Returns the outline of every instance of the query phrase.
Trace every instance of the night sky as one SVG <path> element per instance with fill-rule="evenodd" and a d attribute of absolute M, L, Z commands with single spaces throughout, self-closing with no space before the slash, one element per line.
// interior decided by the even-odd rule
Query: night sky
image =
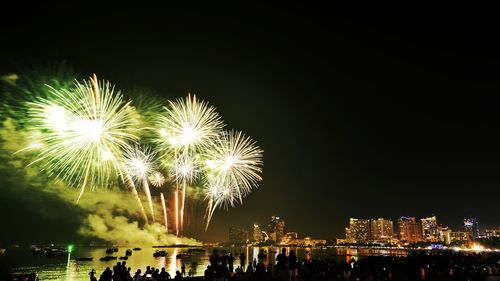
<path fill-rule="evenodd" d="M 23 64 L 64 61 L 78 72 L 87 75 L 94 73 L 115 83 L 119 89 L 143 88 L 168 98 L 181 97 L 190 92 L 216 106 L 229 127 L 244 131 L 264 149 L 264 182 L 245 199 L 244 204 L 228 211 L 216 211 L 210 230 L 201 237 L 206 240 L 226 240 L 229 225 L 250 227 L 253 222 L 266 224 L 272 214 L 285 218 L 287 230 L 315 237 L 329 239 L 342 236 L 349 217 L 363 218 L 438 215 L 438 222 L 457 228 L 464 217 L 477 217 L 481 227 L 496 227 L 500 225 L 499 199 L 500 169 L 499 61 L 498 22 L 488 16 L 465 11 L 458 13 L 446 10 L 432 12 L 392 13 L 378 11 L 319 7 L 252 5 L 213 7 L 188 7 L 147 5 L 111 6 L 82 2 L 78 7 L 62 7 L 55 4 L 10 8 L 1 13 L 9 15 L 1 18 L 0 73 L 6 73 Z M 31 206 L 25 206 L 19 216 L 29 217 Z M 1 213 L 1 220 L 9 220 L 10 215 Z M 0 200 L 11 202 L 15 199 L 4 196 Z"/>

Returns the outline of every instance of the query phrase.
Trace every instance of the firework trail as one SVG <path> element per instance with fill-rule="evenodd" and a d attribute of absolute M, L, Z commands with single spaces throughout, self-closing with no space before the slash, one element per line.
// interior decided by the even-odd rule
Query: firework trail
<path fill-rule="evenodd" d="M 123 181 L 129 188 L 132 192 L 138 203 L 141 213 L 146 224 L 150 223 L 149 222 L 146 212 L 144 208 L 141 200 L 135 186 L 134 182 L 129 173 L 123 173 L 123 177 L 124 177 Z"/>
<path fill-rule="evenodd" d="M 184 216 L 185 195 L 187 184 L 189 183 L 184 171 L 188 167 L 182 166 L 183 162 L 189 158 L 191 153 L 195 153 L 206 147 L 218 134 L 223 127 L 223 123 L 215 108 L 202 101 L 198 100 L 195 96 L 188 95 L 187 99 L 180 99 L 174 102 L 169 101 L 169 105 L 165 108 L 165 113 L 160 116 L 158 121 L 159 133 L 158 143 L 167 153 L 167 155 L 174 155 L 175 161 L 180 161 L 181 167 L 177 163 L 174 165 L 182 168 L 179 170 L 175 167 L 176 179 L 176 190 L 175 194 L 177 205 L 179 200 L 179 185 L 182 185 L 182 199 L 180 209 L 176 205 L 176 232 L 183 228 Z"/>
<path fill-rule="evenodd" d="M 124 165 L 126 170 L 131 176 L 134 181 L 138 183 L 138 185 L 142 185 L 144 191 L 147 197 L 150 210 L 151 216 L 153 223 L 155 220 L 154 215 L 154 211 L 151 194 L 148 182 L 148 178 L 149 178 L 158 171 L 155 170 L 156 166 L 157 166 L 156 155 L 151 149 L 147 148 L 142 148 L 138 146 L 135 146 L 130 149 L 126 150 L 124 157 Z"/>
<path fill-rule="evenodd" d="M 166 205 L 163 193 L 160 193 L 161 201 L 163 209 L 164 220 L 165 228 L 168 234 L 168 225 L 167 216 Z"/>

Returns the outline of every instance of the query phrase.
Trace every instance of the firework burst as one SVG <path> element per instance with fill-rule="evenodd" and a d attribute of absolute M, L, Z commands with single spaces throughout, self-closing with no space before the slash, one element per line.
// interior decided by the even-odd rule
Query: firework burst
<path fill-rule="evenodd" d="M 148 177 L 149 180 L 151 184 L 155 187 L 160 187 L 164 185 L 166 180 L 162 173 L 158 171 L 153 171 Z"/>
<path fill-rule="evenodd" d="M 182 200 L 180 203 L 180 210 L 176 206 L 176 229 L 177 235 L 183 227 L 185 200 L 186 187 L 196 176 L 198 172 L 195 164 L 191 158 L 191 154 L 196 153 L 208 146 L 219 133 L 223 127 L 223 123 L 215 108 L 202 101 L 198 100 L 195 96 L 188 95 L 186 99 L 180 99 L 174 102 L 169 102 L 169 104 L 165 109 L 165 113 L 159 117 L 157 125 L 159 137 L 157 140 L 160 146 L 168 153 L 164 155 L 174 159 L 174 168 L 170 170 L 174 173 L 172 175 L 176 182 L 177 188 L 175 195 L 178 203 L 179 189 L 179 184 L 182 185 Z"/>
<path fill-rule="evenodd" d="M 262 159 L 263 151 L 251 139 L 240 132 L 234 131 L 221 133 L 209 149 L 206 150 L 206 157 L 205 164 L 207 171 L 207 177 L 209 184 L 207 190 L 207 195 L 209 202 L 209 208 L 207 218 L 207 228 L 215 208 L 234 206 L 235 202 L 242 202 L 242 199 L 250 192 L 252 188 L 257 187 L 258 182 L 262 180 L 261 174 L 262 170 Z"/>
<path fill-rule="evenodd" d="M 150 209 L 151 216 L 154 223 L 154 212 L 151 194 L 148 182 L 148 180 L 156 171 L 155 169 L 157 165 L 156 155 L 151 149 L 147 148 L 143 148 L 136 146 L 132 148 L 125 151 L 124 158 L 124 166 L 126 170 L 131 176 L 134 181 L 139 185 L 142 185 L 145 193 L 147 197 Z"/>
<path fill-rule="evenodd" d="M 78 202 L 87 186 L 93 189 L 98 186 L 108 186 L 112 176 L 120 173 L 119 159 L 125 149 L 129 149 L 129 143 L 139 139 L 131 130 L 131 114 L 134 110 L 129 106 L 130 102 L 125 103 L 120 92 L 115 92 L 114 87 L 108 82 L 98 82 L 95 74 L 89 82 L 85 81 L 82 85 L 76 81 L 73 89 L 60 89 L 50 88 L 51 96 L 29 104 L 29 115 L 37 130 L 41 130 L 43 134 L 39 141 L 42 145 L 37 147 L 38 157 L 31 164 L 40 162 L 49 175 L 63 180 L 72 186 L 80 186 L 81 191 L 76 202 Z"/>
<path fill-rule="evenodd" d="M 195 96 L 188 95 L 187 99 L 180 99 L 174 102 L 169 101 L 169 106 L 165 108 L 165 114 L 161 115 L 158 122 L 159 132 L 159 136 L 158 141 L 163 147 L 169 150 L 177 150 L 180 148 L 187 150 L 203 147 L 209 144 L 212 139 L 217 136 L 220 131 L 223 127 L 223 123 L 215 108 L 202 101 L 198 100 Z"/>

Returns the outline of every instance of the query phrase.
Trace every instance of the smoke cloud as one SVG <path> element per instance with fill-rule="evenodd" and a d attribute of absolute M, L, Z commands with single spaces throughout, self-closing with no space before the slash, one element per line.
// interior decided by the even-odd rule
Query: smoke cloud
<path fill-rule="evenodd" d="M 71 232 L 85 239 L 94 239 L 120 245 L 162 245 L 179 244 L 200 245 L 201 243 L 194 239 L 179 237 L 171 234 L 167 234 L 164 225 L 161 205 L 155 201 L 155 217 L 162 222 L 143 224 L 136 200 L 129 191 L 116 187 L 85 192 L 79 204 L 74 203 L 78 195 L 79 190 L 65 186 L 63 182 L 55 182 L 49 179 L 34 166 L 26 167 L 32 158 L 29 152 L 18 152 L 30 144 L 35 137 L 18 126 L 15 120 L 8 118 L 2 122 L 0 129 L 0 187 L 1 201 L 6 205 L 10 205 L 15 207 L 7 207 L 3 212 L 7 211 L 18 206 L 31 210 L 31 215 L 42 218 L 44 222 L 48 221 L 56 234 Z M 12 221 L 11 227 L 21 227 L 19 221 Z M 37 224 L 36 219 L 27 219 L 32 224 Z M 48 227 L 39 224 L 26 227 Z M 10 237 L 0 236 L 3 240 Z"/>

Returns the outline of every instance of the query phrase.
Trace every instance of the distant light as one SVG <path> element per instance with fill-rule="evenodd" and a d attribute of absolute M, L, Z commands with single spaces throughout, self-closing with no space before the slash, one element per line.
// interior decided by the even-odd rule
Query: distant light
<path fill-rule="evenodd" d="M 74 249 L 74 245 L 73 244 L 69 244 L 67 247 L 67 251 L 68 253 L 72 253 Z"/>

